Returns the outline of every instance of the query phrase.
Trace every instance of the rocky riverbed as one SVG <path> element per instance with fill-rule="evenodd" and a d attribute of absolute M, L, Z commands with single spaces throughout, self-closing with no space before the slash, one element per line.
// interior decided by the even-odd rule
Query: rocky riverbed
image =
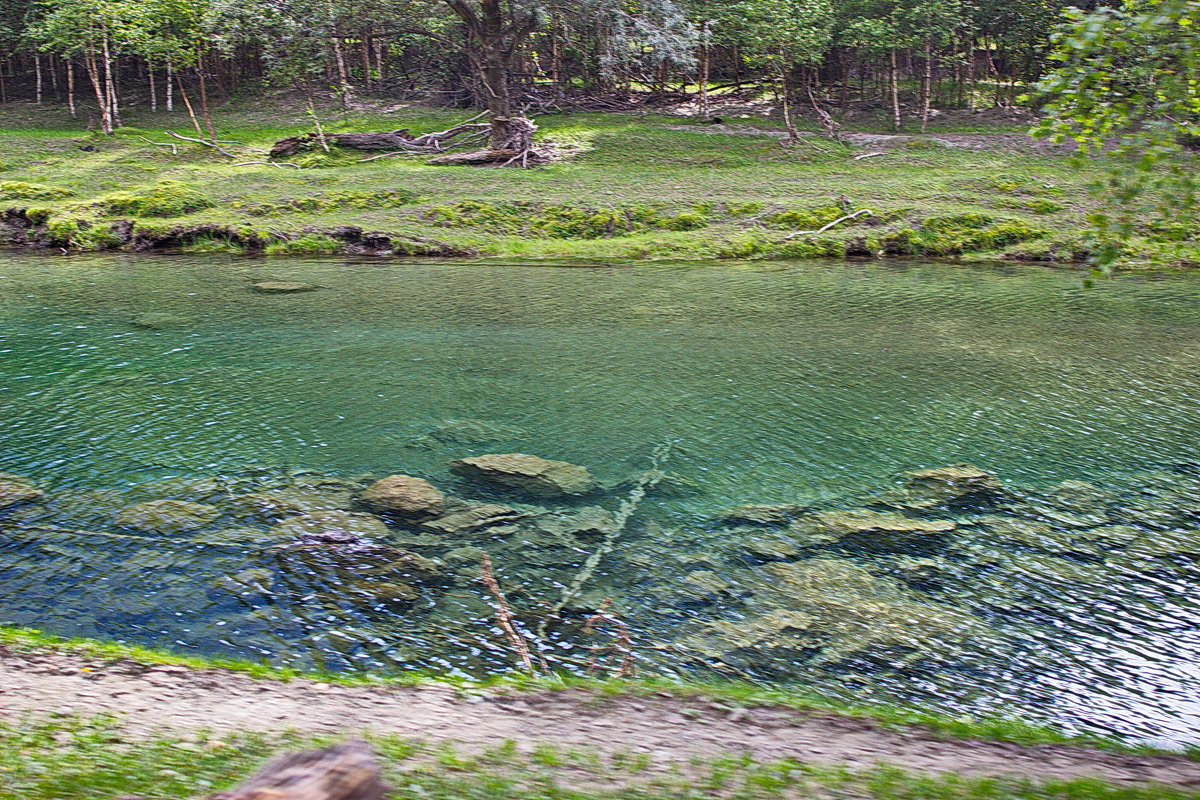
<path fill-rule="evenodd" d="M 876 494 L 821 503 L 749 504 L 668 529 L 653 513 L 656 494 L 704 489 L 653 464 L 618 485 L 601 485 L 586 467 L 521 453 L 494 453 L 452 461 L 442 479 L 404 474 L 337 476 L 300 471 L 178 478 L 109 489 L 58 489 L 37 477 L 0 474 L 0 575 L 7 590 L 0 618 L 57 632 L 174 644 L 332 668 L 437 667 L 480 675 L 520 664 L 512 639 L 496 623 L 496 606 L 504 603 L 540 667 L 588 672 L 709 670 L 743 679 L 814 682 L 857 693 L 901 682 L 942 697 L 968 698 L 972 676 L 1007 661 L 1023 684 L 1012 689 L 1026 704 L 1038 702 L 1038 675 L 1058 675 L 1063 654 L 1079 643 L 1079 630 L 1111 625 L 1113 605 L 1129 613 L 1131 637 L 1142 605 L 1169 601 L 1182 583 L 1195 578 L 1200 549 L 1200 468 L 1185 463 L 1131 477 L 1126 485 L 1103 487 L 1071 480 L 1039 491 L 1010 485 L 983 469 L 966 464 L 911 472 Z M 480 583 L 485 557 L 495 566 L 501 598 Z"/>

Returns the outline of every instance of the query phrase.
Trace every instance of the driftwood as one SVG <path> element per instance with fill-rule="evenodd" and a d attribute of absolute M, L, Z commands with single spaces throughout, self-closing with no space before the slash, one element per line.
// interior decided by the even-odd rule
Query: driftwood
<path fill-rule="evenodd" d="M 215 795 L 211 800 L 383 800 L 389 789 L 380 779 L 378 766 L 371 748 L 366 742 L 356 739 L 326 749 L 290 753 L 282 755 L 270 762 L 254 776 L 234 789 Z"/>
<path fill-rule="evenodd" d="M 406 128 L 383 132 L 352 132 L 344 133 L 312 132 L 275 141 L 270 153 L 271 157 L 286 157 L 310 148 L 314 142 L 319 142 L 323 139 L 325 143 L 350 149 L 400 151 L 423 153 L 439 153 L 447 149 L 447 143 L 464 134 L 477 134 L 490 128 L 489 124 L 468 122 L 443 130 L 415 136 Z"/>
<path fill-rule="evenodd" d="M 856 219 L 861 216 L 874 216 L 873 211 L 869 209 L 863 209 L 843 216 L 815 230 L 799 231 L 785 236 L 784 239 L 788 240 L 802 236 L 817 235 L 823 233 L 844 222 Z"/>

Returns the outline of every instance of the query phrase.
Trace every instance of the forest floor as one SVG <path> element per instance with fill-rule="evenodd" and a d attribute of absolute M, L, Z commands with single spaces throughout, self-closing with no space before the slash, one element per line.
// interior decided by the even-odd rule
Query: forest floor
<path fill-rule="evenodd" d="M 920 726 L 887 727 L 874 720 L 783 707 L 731 705 L 706 696 L 598 694 L 579 690 L 544 691 L 472 690 L 433 683 L 410 686 L 344 686 L 309 679 L 271 680 L 228 671 L 96 657 L 81 653 L 0 646 L 0 798 L 115 797 L 131 791 L 141 797 L 187 797 L 237 779 L 272 750 L 367 734 L 385 756 L 399 797 L 589 797 L 1034 798 L 1200 798 L 1200 764 L 1181 755 L 1114 753 L 1066 743 L 1031 745 L 950 737 Z"/>
<path fill-rule="evenodd" d="M 130 112 L 114 137 L 89 133 L 85 114 L 74 120 L 61 106 L 0 105 L 0 209 L 11 209 L 0 223 L 0 239 L 72 249 L 181 249 L 196 252 L 264 252 L 269 255 L 340 253 L 439 255 L 576 260 L 624 258 L 688 260 L 907 255 L 1077 263 L 1089 253 L 1083 234 L 1095 202 L 1085 187 L 1101 175 L 1095 166 L 1075 167 L 1063 148 L 1033 141 L 1024 134 L 1030 119 L 1010 111 L 939 116 L 926 134 L 888 132 L 869 118 L 850 120 L 841 143 L 807 130 L 797 143 L 784 146 L 779 123 L 751 108 L 712 124 L 668 113 L 568 113 L 539 116 L 540 142 L 560 157 L 548 166 L 529 170 L 430 166 L 426 158 L 390 157 L 364 162 L 362 151 L 316 148 L 288 159 L 286 165 L 261 163 L 274 140 L 312 130 L 313 122 L 303 107 L 267 100 L 215 109 L 217 133 L 235 160 L 204 146 L 170 139 L 165 130 L 196 136 L 185 113 Z M 442 129 L 464 120 L 469 113 L 392 104 L 322 114 L 326 132 L 411 129 L 416 133 Z M 1147 236 L 1127 253 L 1126 267 L 1188 267 L 1200 264 L 1200 246 L 1195 241 L 1169 242 Z M 871 210 L 818 235 L 808 234 L 851 211 Z"/>

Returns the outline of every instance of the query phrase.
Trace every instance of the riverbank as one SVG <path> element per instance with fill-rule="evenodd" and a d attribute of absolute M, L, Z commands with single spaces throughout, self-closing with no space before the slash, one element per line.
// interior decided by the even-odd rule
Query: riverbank
<path fill-rule="evenodd" d="M 0 168 L 0 238 L 10 243 L 74 250 L 113 249 L 251 253 L 482 256 L 564 259 L 725 259 L 910 256 L 1005 259 L 1074 264 L 1087 258 L 1089 248 L 1080 233 L 1094 204 L 1085 188 L 1099 173 L 1072 167 L 1060 148 L 1037 144 L 1007 129 L 994 133 L 939 131 L 926 136 L 856 132 L 837 144 L 809 131 L 796 145 L 782 146 L 777 124 L 760 116 L 708 126 L 684 117 L 614 114 L 560 114 L 539 118 L 543 139 L 561 158 L 549 167 L 529 170 L 429 166 L 424 158 L 379 158 L 357 151 L 315 149 L 272 164 L 264 155 L 275 140 L 311 129 L 312 121 L 300 108 L 227 109 L 217 115 L 218 134 L 235 158 L 163 134 L 188 127 L 183 114 L 134 114 L 116 137 L 93 136 L 61 109 L 11 104 L 0 109 L 7 147 Z M 324 124 L 329 132 L 410 128 L 416 132 L 441 129 L 463 119 L 460 113 L 397 106 L 383 112 L 328 112 Z M 1200 249 L 1185 230 L 1141 237 L 1127 255 L 1125 267 L 1188 267 L 1200 262 Z"/>
<path fill-rule="evenodd" d="M 51 645 L 39 636 L 7 631 L 0 646 L 0 752 L 0 797 L 115 796 L 180 797 L 207 793 L 239 780 L 270 752 L 361 733 L 373 737 L 399 796 L 670 797 L 674 796 L 919 798 L 1196 798 L 1200 764 L 1179 755 L 1108 752 L 1075 743 L 1021 744 L 954 737 L 930 727 L 883 725 L 877 720 L 704 693 L 649 691 L 632 681 L 625 690 L 597 683 L 585 688 L 423 683 L 416 685 L 345 685 L 295 676 L 288 681 L 212 668 L 185 667 L 140 650 L 121 656 L 113 646 Z"/>

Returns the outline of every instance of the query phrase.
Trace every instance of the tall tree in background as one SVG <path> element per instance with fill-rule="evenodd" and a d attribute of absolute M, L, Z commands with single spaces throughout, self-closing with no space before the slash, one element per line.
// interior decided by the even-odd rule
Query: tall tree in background
<path fill-rule="evenodd" d="M 542 22 L 544 10 L 539 2 L 514 0 L 444 0 L 450 9 L 461 19 L 467 29 L 469 46 L 483 87 L 491 130 L 492 149 L 528 149 L 531 131 L 527 120 L 515 117 L 510 84 L 514 56 L 518 49 Z"/>
<path fill-rule="evenodd" d="M 819 62 L 831 38 L 833 15 L 829 0 L 740 0 L 726 7 L 725 24 L 748 53 L 752 63 L 771 72 L 776 79 L 784 117 L 791 139 L 797 136 L 791 111 L 794 72 L 797 66 L 812 66 Z"/>
<path fill-rule="evenodd" d="M 1059 141 L 1074 140 L 1081 157 L 1104 157 L 1111 165 L 1107 179 L 1092 188 L 1108 209 L 1093 215 L 1099 261 L 1105 268 L 1118 257 L 1125 242 L 1136 233 L 1140 220 L 1148 217 L 1161 226 L 1196 220 L 1200 184 L 1200 16 L 1200 0 L 1129 0 L 1119 8 L 1105 8 L 1088 14 L 1072 9 L 1068 21 L 1054 37 L 1058 66 L 1038 87 L 1049 99 L 1046 120 L 1036 132 Z"/>

